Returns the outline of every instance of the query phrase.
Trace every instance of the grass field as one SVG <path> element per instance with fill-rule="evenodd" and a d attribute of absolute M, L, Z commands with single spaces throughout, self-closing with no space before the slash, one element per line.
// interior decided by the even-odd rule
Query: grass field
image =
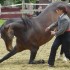
<path fill-rule="evenodd" d="M 63 62 L 65 61 L 60 60 L 56 60 L 55 63 L 55 67 L 54 68 L 50 67 L 49 68 L 47 63 L 50 51 L 52 43 L 54 39 L 54 38 L 49 42 L 47 43 L 40 47 L 40 48 L 35 59 L 36 60 L 44 59 L 46 63 L 44 64 L 28 64 L 28 63 L 30 56 L 30 51 L 29 50 L 23 51 L 17 54 L 5 61 L 0 64 L 0 70 L 70 70 L 70 61 L 68 61 L 68 63 Z M 1 58 L 6 54 L 9 52 L 7 51 L 4 43 L 2 39 L 0 39 L 0 58 Z M 56 59 L 58 56 L 60 51 L 60 47 L 57 52 Z M 15 44 L 15 40 L 14 38 L 13 44 Z"/>
<path fill-rule="evenodd" d="M 0 19 L 0 26 L 6 21 L 1 19 Z"/>

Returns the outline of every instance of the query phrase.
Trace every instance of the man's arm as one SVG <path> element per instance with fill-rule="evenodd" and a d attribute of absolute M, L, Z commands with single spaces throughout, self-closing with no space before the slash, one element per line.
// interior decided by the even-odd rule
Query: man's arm
<path fill-rule="evenodd" d="M 69 25 L 69 23 L 67 19 L 61 20 L 64 21 L 60 24 L 62 24 L 60 29 L 54 34 L 57 36 L 58 36 L 64 33 L 67 29 Z"/>
<path fill-rule="evenodd" d="M 58 22 L 55 22 L 53 23 L 44 30 L 46 31 L 51 30 L 58 26 Z"/>

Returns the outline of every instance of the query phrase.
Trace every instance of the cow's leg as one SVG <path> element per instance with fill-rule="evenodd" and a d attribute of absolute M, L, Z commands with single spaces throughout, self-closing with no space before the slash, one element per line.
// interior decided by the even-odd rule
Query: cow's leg
<path fill-rule="evenodd" d="M 35 47 L 32 47 L 30 51 L 31 51 L 30 60 L 29 59 L 29 64 L 35 64 L 34 60 L 36 55 L 39 48 L 34 46 Z"/>
<path fill-rule="evenodd" d="M 16 47 L 14 47 L 14 49 L 6 55 L 1 59 L 0 58 L 0 63 L 6 60 L 17 53 Z"/>

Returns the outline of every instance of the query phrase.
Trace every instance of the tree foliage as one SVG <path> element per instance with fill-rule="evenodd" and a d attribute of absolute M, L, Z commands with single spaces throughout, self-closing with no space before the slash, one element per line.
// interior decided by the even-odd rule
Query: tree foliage
<path fill-rule="evenodd" d="M 2 4 L 4 4 L 4 0 L 0 0 L 0 4 L 4 5 Z"/>
<path fill-rule="evenodd" d="M 25 0 L 26 3 L 32 2 L 33 3 L 37 1 L 35 0 Z"/>
<path fill-rule="evenodd" d="M 12 0 L 13 3 L 17 4 L 22 3 L 22 0 Z M 37 1 L 35 0 L 24 0 L 26 3 L 33 2 L 33 3 Z M 2 4 L 3 5 L 5 0 L 0 0 L 0 4 Z M 9 1 L 10 1 L 11 0 L 9 0 Z"/>
<path fill-rule="evenodd" d="M 12 3 L 19 4 L 17 3 L 22 3 L 22 0 L 12 0 L 14 2 Z M 33 3 L 37 2 L 35 1 L 37 0 L 23 0 L 27 3 L 32 2 Z M 3 5 L 5 0 L 0 0 L 0 4 L 2 4 Z M 67 0 L 63 0 L 61 1 L 65 1 Z M 69 1 L 70 3 L 70 0 Z M 9 1 L 10 1 L 10 0 L 9 0 Z"/>
<path fill-rule="evenodd" d="M 68 1 L 66 0 L 60 0 L 63 1 Z M 70 0 L 69 1 L 70 3 Z"/>

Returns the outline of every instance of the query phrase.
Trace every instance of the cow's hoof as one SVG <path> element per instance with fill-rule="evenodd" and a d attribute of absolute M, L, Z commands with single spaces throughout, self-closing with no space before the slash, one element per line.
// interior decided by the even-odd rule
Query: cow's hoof
<path fill-rule="evenodd" d="M 29 64 L 44 64 L 46 62 L 43 60 L 39 60 L 37 61 L 29 62 Z"/>
<path fill-rule="evenodd" d="M 29 64 L 36 64 L 36 62 L 34 60 L 33 62 L 29 62 Z"/>
<path fill-rule="evenodd" d="M 37 64 L 44 64 L 46 62 L 44 60 L 41 60 L 37 61 Z"/>

